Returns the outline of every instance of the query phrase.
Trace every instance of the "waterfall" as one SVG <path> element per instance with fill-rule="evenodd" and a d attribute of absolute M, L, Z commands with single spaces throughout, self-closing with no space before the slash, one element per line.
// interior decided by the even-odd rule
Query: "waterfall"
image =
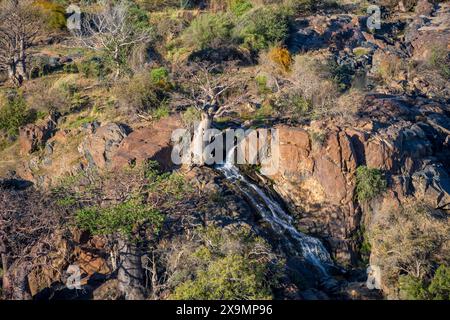
<path fill-rule="evenodd" d="M 234 158 L 236 147 L 234 147 L 227 154 L 225 163 L 216 167 L 226 178 L 232 182 L 239 182 L 235 184 L 245 194 L 265 222 L 269 223 L 271 227 L 276 233 L 284 238 L 291 249 L 300 254 L 324 276 L 328 276 L 327 267 L 333 265 L 332 259 L 320 240 L 302 233 L 297 230 L 292 224 L 293 218 L 283 210 L 282 206 L 274 200 L 261 188 L 242 175 L 239 170 L 234 164 Z"/>

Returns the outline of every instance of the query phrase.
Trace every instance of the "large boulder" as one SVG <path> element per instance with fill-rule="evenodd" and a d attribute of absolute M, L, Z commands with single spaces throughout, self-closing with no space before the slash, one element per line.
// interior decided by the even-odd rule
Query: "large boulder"
<path fill-rule="evenodd" d="M 355 192 L 357 167 L 363 165 L 382 170 L 386 175 L 390 189 L 369 205 L 376 206 L 383 202 L 390 206 L 398 205 L 412 198 L 425 202 L 436 208 L 443 208 L 450 201 L 450 184 L 448 168 L 448 126 L 450 120 L 446 115 L 446 106 L 419 99 L 412 101 L 394 96 L 376 95 L 367 97 L 358 118 L 352 126 L 327 120 L 313 122 L 310 126 L 301 128 L 282 125 L 278 126 L 280 140 L 279 171 L 269 177 L 273 180 L 275 190 L 286 200 L 295 214 L 299 228 L 320 236 L 326 240 L 335 258 L 343 264 L 356 262 L 358 245 L 354 235 L 358 232 L 366 207 L 361 205 L 356 199 Z"/>
<path fill-rule="evenodd" d="M 172 167 L 171 154 L 172 150 L 171 139 L 173 131 L 181 127 L 181 120 L 177 117 L 167 117 L 156 122 L 150 127 L 144 127 L 134 131 L 121 142 L 116 151 L 112 157 L 112 168 L 122 168 L 128 165 L 141 163 L 148 160 L 154 160 L 158 162 L 163 169 L 168 169 Z"/>
<path fill-rule="evenodd" d="M 22 155 L 26 155 L 38 150 L 40 148 L 44 146 L 47 140 L 51 138 L 55 131 L 56 127 L 56 123 L 57 117 L 54 115 L 49 115 L 46 119 L 35 124 L 29 124 L 19 129 L 19 139 L 20 151 Z"/>
<path fill-rule="evenodd" d="M 78 148 L 79 152 L 86 158 L 89 167 L 103 169 L 105 169 L 111 161 L 113 156 L 128 133 L 125 127 L 119 124 L 113 123 L 109 123 L 98 128 L 85 138 Z"/>

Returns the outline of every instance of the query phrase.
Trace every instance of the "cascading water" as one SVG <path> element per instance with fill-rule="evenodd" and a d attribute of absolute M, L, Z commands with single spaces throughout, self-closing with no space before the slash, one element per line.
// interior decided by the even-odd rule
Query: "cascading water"
<path fill-rule="evenodd" d="M 327 267 L 333 265 L 332 259 L 320 240 L 302 233 L 295 229 L 292 224 L 292 217 L 287 214 L 278 203 L 271 198 L 263 189 L 251 182 L 239 172 L 239 169 L 233 164 L 236 147 L 228 152 L 225 163 L 216 167 L 227 179 L 233 182 L 239 182 L 238 187 L 246 196 L 259 213 L 263 220 L 270 224 L 270 225 L 275 232 L 285 238 L 291 249 L 299 253 L 311 264 L 321 272 L 323 277 L 328 277 Z"/>

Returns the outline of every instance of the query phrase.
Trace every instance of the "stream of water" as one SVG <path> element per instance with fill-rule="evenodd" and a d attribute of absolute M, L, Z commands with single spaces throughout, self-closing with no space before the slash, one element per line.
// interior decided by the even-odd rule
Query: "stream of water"
<path fill-rule="evenodd" d="M 229 181 L 235 182 L 238 187 L 247 197 L 264 221 L 270 224 L 271 228 L 279 235 L 285 239 L 289 247 L 302 256 L 321 273 L 323 277 L 328 277 L 328 267 L 334 264 L 328 252 L 319 239 L 307 235 L 298 231 L 293 225 L 293 218 L 283 210 L 282 206 L 276 201 L 264 190 L 244 176 L 234 164 L 235 147 L 228 152 L 225 163 L 216 167 Z"/>

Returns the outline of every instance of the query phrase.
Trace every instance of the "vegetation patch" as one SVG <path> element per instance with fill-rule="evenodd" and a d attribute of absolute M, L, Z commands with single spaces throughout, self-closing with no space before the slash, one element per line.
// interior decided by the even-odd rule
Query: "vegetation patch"
<path fill-rule="evenodd" d="M 359 166 L 356 171 L 356 193 L 358 201 L 362 203 L 369 201 L 376 197 L 386 190 L 387 184 L 385 179 L 381 171 L 377 169 L 371 168 L 364 166 Z"/>

